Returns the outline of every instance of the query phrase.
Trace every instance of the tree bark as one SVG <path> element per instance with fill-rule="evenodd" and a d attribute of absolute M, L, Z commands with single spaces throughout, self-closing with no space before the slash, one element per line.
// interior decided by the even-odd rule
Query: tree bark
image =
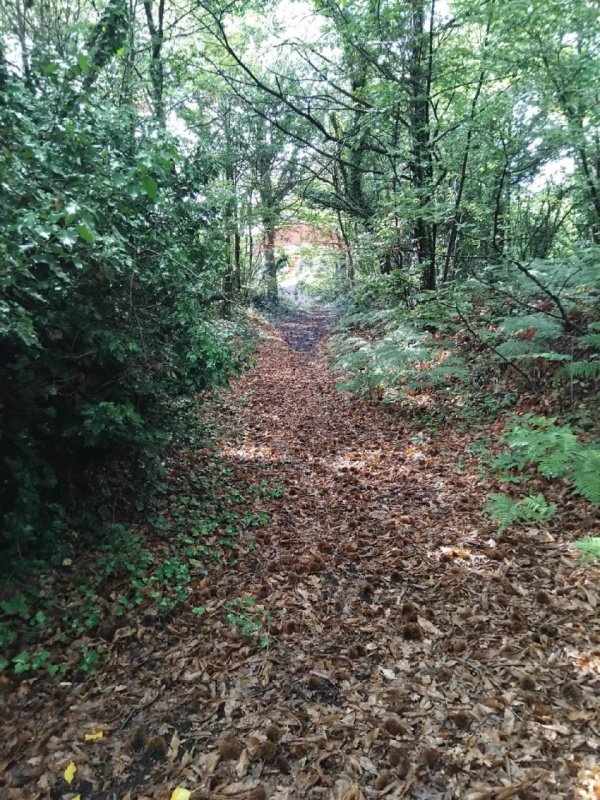
<path fill-rule="evenodd" d="M 166 128 L 166 112 L 164 100 L 164 66 L 162 58 L 162 49 L 164 41 L 164 20 L 165 0 L 159 0 L 157 21 L 153 17 L 152 0 L 144 0 L 143 4 L 147 22 L 147 26 L 151 39 L 151 53 L 150 76 L 154 109 L 154 115 L 161 128 Z"/>
<path fill-rule="evenodd" d="M 270 224 L 268 220 L 264 222 L 266 228 L 264 244 L 265 269 L 267 289 L 267 298 L 271 303 L 276 304 L 278 300 L 277 261 L 275 255 L 275 230 L 271 227 L 266 227 Z"/>
<path fill-rule="evenodd" d="M 425 52 L 425 14 L 423 0 L 412 0 L 411 39 L 409 50 L 410 60 L 409 64 L 411 135 L 412 139 L 410 171 L 413 189 L 422 209 L 427 207 L 432 199 L 433 183 L 433 164 L 432 145 L 430 137 L 429 111 L 433 64 L 433 29 L 435 9 L 435 0 L 431 0 L 430 13 L 431 17 L 427 40 L 427 48 Z M 421 212 L 415 221 L 413 235 L 416 246 L 418 259 L 421 269 L 421 284 L 424 289 L 431 290 L 436 289 L 436 257 L 433 225 Z M 422 67 L 426 57 L 426 69 Z"/>

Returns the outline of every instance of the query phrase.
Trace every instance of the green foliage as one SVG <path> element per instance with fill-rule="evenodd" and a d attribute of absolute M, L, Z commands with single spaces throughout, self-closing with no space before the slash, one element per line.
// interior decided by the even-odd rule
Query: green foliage
<path fill-rule="evenodd" d="M 76 536 L 53 568 L 43 561 L 28 562 L 28 579 L 24 588 L 15 588 L 19 584 L 4 582 L 0 609 L 0 648 L 5 655 L 0 668 L 19 673 L 42 670 L 52 675 L 78 670 L 87 673 L 94 671 L 105 655 L 107 649 L 84 643 L 102 626 L 119 626 L 131 611 L 139 607 L 154 607 L 161 616 L 189 603 L 198 576 L 204 577 L 219 563 L 234 564 L 240 532 L 267 524 L 269 518 L 263 513 L 250 513 L 244 509 L 250 497 L 282 498 L 282 487 L 270 485 L 263 481 L 241 492 L 219 459 L 201 472 L 195 463 L 193 478 L 180 476 L 176 484 L 157 483 L 144 497 L 149 508 L 159 507 L 166 513 L 151 517 L 156 535 L 164 539 L 163 547 L 151 546 L 143 534 L 124 524 L 114 524 L 95 528 L 93 538 Z M 238 626 L 243 633 L 264 646 L 269 640 L 263 629 L 270 619 L 267 613 L 255 608 L 251 599 L 242 598 L 228 606 L 229 621 Z M 191 606 L 191 613 L 201 617 L 205 610 L 203 606 Z"/>
<path fill-rule="evenodd" d="M 574 490 L 595 505 L 600 506 L 600 449 L 596 446 L 583 443 L 580 438 L 581 432 L 569 425 L 560 425 L 555 418 L 537 417 L 529 414 L 509 420 L 502 441 L 508 446 L 508 450 L 495 460 L 494 467 L 500 470 L 505 481 L 521 480 L 520 473 L 532 467 L 545 478 L 566 478 L 573 484 Z"/>
<path fill-rule="evenodd" d="M 530 495 L 516 501 L 501 493 L 491 494 L 483 511 L 493 519 L 501 532 L 516 524 L 533 523 L 539 522 L 543 523 L 549 520 L 556 512 L 557 508 L 556 504 L 549 504 L 543 494 Z"/>
<path fill-rule="evenodd" d="M 549 479 L 564 478 L 570 481 L 575 492 L 600 508 L 600 448 L 582 442 L 579 431 L 569 425 L 560 425 L 555 418 L 537 417 L 533 415 L 525 415 L 509 421 L 502 439 L 509 449 L 493 462 L 493 466 L 500 471 L 504 481 L 526 482 L 532 469 Z M 492 494 L 483 510 L 490 516 L 502 531 L 511 526 L 532 522 L 546 523 L 557 511 L 557 505 L 548 503 L 544 495 L 538 493 L 515 501 L 505 494 Z M 573 546 L 581 552 L 585 562 L 600 558 L 599 539 L 593 537 L 577 541 Z"/>
<path fill-rule="evenodd" d="M 537 341 L 543 341 L 556 338 L 562 334 L 562 324 L 557 320 L 542 313 L 534 313 L 532 314 L 511 316 L 502 318 L 500 325 L 501 330 L 506 334 L 513 334 L 525 331 L 531 331 Z"/>
<path fill-rule="evenodd" d="M 564 367 L 564 372 L 570 377 L 587 381 L 600 379 L 600 332 L 600 322 L 594 322 L 589 325 L 590 332 L 579 337 L 578 341 L 579 345 L 589 349 L 588 356 L 585 360 L 573 360 Z"/>
<path fill-rule="evenodd" d="M 591 563 L 600 560 L 600 537 L 587 537 L 574 542 L 573 547 L 576 550 L 580 553 L 584 563 Z"/>
<path fill-rule="evenodd" d="M 579 361 L 570 363 L 565 367 L 565 371 L 569 376 L 587 381 L 590 380 L 595 380 L 600 378 L 600 360 L 595 360 L 593 361 Z"/>
<path fill-rule="evenodd" d="M 225 606 L 227 610 L 225 620 L 239 629 L 241 633 L 254 643 L 258 644 L 262 647 L 267 647 L 270 642 L 270 637 L 267 631 L 264 630 L 265 626 L 269 624 L 271 618 L 268 612 L 256 606 L 254 598 L 247 596 L 238 598 L 226 602 Z"/>
<path fill-rule="evenodd" d="M 358 308 L 344 316 L 338 326 L 339 333 L 331 339 L 332 369 L 343 374 L 345 379 L 339 384 L 338 389 L 361 393 L 382 391 L 384 400 L 390 403 L 400 399 L 408 392 L 431 388 L 446 389 L 466 378 L 469 373 L 464 359 L 457 353 L 455 345 L 450 337 L 431 338 L 427 330 L 435 330 L 444 312 L 440 303 L 429 293 L 422 293 L 423 303 L 410 310 L 386 308 L 362 309 L 363 297 L 358 301 Z"/>
<path fill-rule="evenodd" d="M 543 358 L 549 360 L 568 360 L 568 356 L 553 352 L 549 348 L 549 343 L 561 336 L 563 329 L 562 323 L 554 318 L 542 313 L 533 313 L 526 315 L 507 316 L 500 319 L 498 328 L 503 334 L 511 337 L 496 346 L 496 352 L 508 360 L 528 360 L 534 358 Z"/>
<path fill-rule="evenodd" d="M 37 89 L 13 75 L 4 83 L 0 105 L 0 138 L 11 145 L 0 149 L 0 176 L 3 188 L 0 198 L 0 412 L 2 427 L 2 459 L 0 463 L 0 505 L 3 515 L 1 548 L 14 555 L 17 549 L 40 550 L 61 537 L 67 523 L 64 509 L 86 490 L 99 466 L 136 453 L 147 458 L 165 444 L 174 399 L 222 383 L 247 355 L 234 322 L 219 319 L 210 300 L 226 268 L 224 243 L 213 233 L 220 217 L 208 184 L 213 169 L 209 158 L 186 154 L 174 136 L 156 132 L 151 122 L 117 110 L 88 93 L 77 96 L 77 114 L 69 111 L 76 87 L 66 82 L 70 67 L 52 62 L 55 68 L 37 76 Z M 126 5 L 119 2 L 109 3 L 89 42 L 90 63 L 86 70 L 100 69 L 121 45 Z M 190 186 L 204 187 L 202 200 L 191 197 Z"/>
<path fill-rule="evenodd" d="M 570 476 L 575 488 L 576 492 L 584 497 L 593 504 L 600 507 L 600 448 L 590 448 L 583 448 L 574 454 Z"/>
<path fill-rule="evenodd" d="M 509 449 L 494 462 L 494 467 L 500 470 L 506 480 L 510 480 L 512 470 L 524 470 L 531 466 L 536 466 L 538 471 L 547 478 L 564 477 L 570 468 L 574 454 L 580 452 L 582 447 L 575 430 L 570 426 L 557 424 L 556 418 L 537 417 L 530 414 L 519 417 L 513 417 L 507 424 L 502 441 Z"/>

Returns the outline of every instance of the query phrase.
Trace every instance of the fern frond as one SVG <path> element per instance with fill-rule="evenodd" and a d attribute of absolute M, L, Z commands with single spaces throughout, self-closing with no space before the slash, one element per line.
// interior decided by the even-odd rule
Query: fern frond
<path fill-rule="evenodd" d="M 523 470 L 530 465 L 535 465 L 540 473 L 546 477 L 560 477 L 565 475 L 569 468 L 572 455 L 580 449 L 581 445 L 574 429 L 567 425 L 557 425 L 555 418 L 534 417 L 530 416 L 512 420 L 508 425 L 502 440 L 510 447 L 508 453 L 502 454 L 494 463 L 496 467 L 506 471 L 515 468 Z"/>
<path fill-rule="evenodd" d="M 496 346 L 496 351 L 502 356 L 507 359 L 513 359 L 517 358 L 530 357 L 541 351 L 540 344 L 533 341 L 517 339 L 511 339 Z"/>
<path fill-rule="evenodd" d="M 554 351 L 538 352 L 533 351 L 529 353 L 517 356 L 514 356 L 512 360 L 521 360 L 533 358 L 539 359 L 543 359 L 547 361 L 570 361 L 573 359 L 570 355 L 558 353 Z"/>
<path fill-rule="evenodd" d="M 518 513 L 516 508 L 516 504 L 511 498 L 506 495 L 498 493 L 494 493 L 489 496 L 488 501 L 482 511 L 491 517 L 498 526 L 500 532 L 502 532 L 512 525 L 518 517 Z"/>
<path fill-rule="evenodd" d="M 600 378 L 600 360 L 592 360 L 588 361 L 578 361 L 564 366 L 561 371 L 572 377 L 581 378 L 585 380 L 590 380 Z"/>
<path fill-rule="evenodd" d="M 557 512 L 557 505 L 548 503 L 545 497 L 541 494 L 530 495 L 520 500 L 516 504 L 520 511 L 520 517 L 522 521 L 540 521 L 544 522 L 551 518 Z"/>
<path fill-rule="evenodd" d="M 600 349 L 600 333 L 590 333 L 580 337 L 579 342 L 585 345 L 591 346 L 595 348 Z"/>
<path fill-rule="evenodd" d="M 367 329 L 379 326 L 389 322 L 393 320 L 396 312 L 394 308 L 387 308 L 383 309 L 371 309 L 367 311 L 360 311 L 343 316 L 336 326 L 335 330 L 342 331 L 355 328 Z"/>
<path fill-rule="evenodd" d="M 496 493 L 490 495 L 487 503 L 483 510 L 487 514 L 497 523 L 500 533 L 515 524 L 531 522 L 545 522 L 556 513 L 557 508 L 556 504 L 549 504 L 543 494 L 530 495 L 515 502 L 507 495 Z"/>
<path fill-rule="evenodd" d="M 572 546 L 576 550 L 581 554 L 582 560 L 585 563 L 589 563 L 600 560 L 600 537 L 586 537 L 574 542 Z"/>
<path fill-rule="evenodd" d="M 575 433 L 570 427 L 566 426 L 557 426 L 555 430 L 550 431 L 544 441 L 539 443 L 545 448 L 545 452 L 540 454 L 538 465 L 538 470 L 543 476 L 548 478 L 564 476 L 568 471 L 572 457 L 580 449 L 581 445 Z"/>
<path fill-rule="evenodd" d="M 500 322 L 500 327 L 503 332 L 510 335 L 520 331 L 531 330 L 533 331 L 534 340 L 543 341 L 550 339 L 557 338 L 562 334 L 562 327 L 561 323 L 545 314 L 541 313 L 534 313 L 534 314 L 506 317 Z"/>
<path fill-rule="evenodd" d="M 576 492 L 584 497 L 596 506 L 600 506 L 600 449 L 585 448 L 575 455 L 573 460 L 572 475 L 572 480 L 575 486 Z"/>

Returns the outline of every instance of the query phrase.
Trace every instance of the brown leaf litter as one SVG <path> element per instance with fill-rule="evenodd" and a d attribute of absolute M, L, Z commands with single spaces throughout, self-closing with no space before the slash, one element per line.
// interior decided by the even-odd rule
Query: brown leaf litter
<path fill-rule="evenodd" d="M 479 478 L 468 450 L 470 434 L 453 429 L 416 432 L 398 413 L 339 393 L 326 366 L 324 345 L 308 350 L 325 330 L 328 318 L 313 313 L 284 330 L 293 350 L 277 329 L 266 326 L 256 368 L 239 379 L 210 411 L 235 424 L 222 453 L 239 480 L 285 486 L 284 499 L 256 498 L 254 511 L 269 513 L 270 525 L 246 536 L 248 545 L 236 568 L 223 569 L 199 584 L 190 604 L 207 606 L 201 618 L 186 609 L 166 624 L 132 615 L 123 634 L 114 637 L 110 662 L 90 681 L 61 683 L 39 678 L 4 684 L 0 764 L 1 798 L 167 799 L 176 785 L 192 790 L 192 798 L 239 798 L 243 800 L 358 800 L 368 798 L 558 800 L 600 798 L 600 642 L 598 568 L 580 566 L 567 544 L 590 529 L 564 532 L 560 522 L 501 535 L 480 513 L 489 488 Z M 265 613 L 264 646 L 248 640 L 222 614 L 226 601 L 248 594 Z M 72 761 L 78 767 L 70 786 L 62 772 Z M 86 741 L 84 734 L 100 730 L 103 737 Z"/>

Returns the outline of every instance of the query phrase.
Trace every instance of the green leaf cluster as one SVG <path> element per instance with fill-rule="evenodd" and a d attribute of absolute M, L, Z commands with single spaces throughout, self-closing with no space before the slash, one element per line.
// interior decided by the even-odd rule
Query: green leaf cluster
<path fill-rule="evenodd" d="M 547 479 L 564 478 L 570 481 L 576 493 L 581 495 L 595 505 L 600 506 L 600 448 L 596 445 L 582 442 L 580 431 L 568 424 L 558 424 L 557 418 L 537 417 L 529 414 L 513 418 L 507 425 L 503 441 L 508 448 L 493 464 L 501 473 L 506 481 L 521 479 L 517 473 L 522 473 L 532 468 Z"/>
<path fill-rule="evenodd" d="M 503 439 L 509 449 L 493 462 L 506 481 L 522 482 L 527 480 L 527 474 L 532 468 L 546 478 L 553 479 L 563 478 L 569 481 L 575 493 L 581 495 L 594 505 L 600 508 L 600 446 L 582 442 L 581 432 L 569 425 L 556 423 L 558 419 L 526 415 L 512 419 L 508 424 Z M 504 494 L 492 494 L 484 510 L 495 520 L 501 531 L 513 525 L 529 522 L 545 522 L 553 516 L 557 509 L 556 504 L 549 504 L 543 494 L 531 495 L 516 501 Z M 588 562 L 600 557 L 597 538 L 588 537 L 577 541 L 574 545 Z"/>
<path fill-rule="evenodd" d="M 529 495 L 517 501 L 513 501 L 509 496 L 499 493 L 491 494 L 483 511 L 493 519 L 501 532 L 516 524 L 533 523 L 543 523 L 549 520 L 556 512 L 557 508 L 556 504 L 549 504 L 543 494 Z"/>
<path fill-rule="evenodd" d="M 225 237 L 219 237 L 220 209 L 211 192 L 212 167 L 209 156 L 187 152 L 177 139 L 130 109 L 121 110 L 91 94 L 76 94 L 76 86 L 62 80 L 69 78 L 68 67 L 57 66 L 49 75 L 38 75 L 35 87 L 16 74 L 8 75 L 0 88 L 0 302 L 0 418 L 1 422 L 0 497 L 3 536 L 0 549 L 34 548 L 55 538 L 66 524 L 64 509 L 91 484 L 96 469 L 127 454 L 150 456 L 166 442 L 170 415 L 175 399 L 223 382 L 249 351 L 241 346 L 238 325 L 220 318 L 214 299 L 227 265 Z"/>

